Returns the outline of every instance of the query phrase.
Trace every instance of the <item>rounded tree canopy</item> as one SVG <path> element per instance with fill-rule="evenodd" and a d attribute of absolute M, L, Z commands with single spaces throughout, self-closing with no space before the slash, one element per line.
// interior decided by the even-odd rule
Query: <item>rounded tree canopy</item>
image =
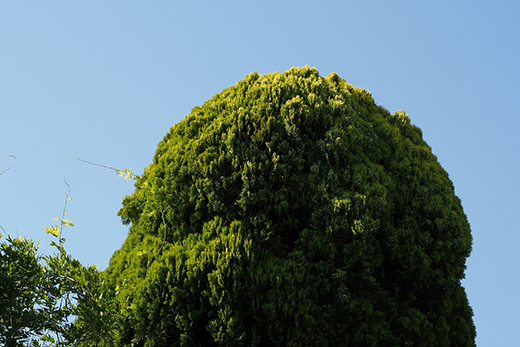
<path fill-rule="evenodd" d="M 375 103 L 369 91 L 353 87 L 335 74 L 322 78 L 316 70 L 306 67 L 262 76 L 255 72 L 196 108 L 170 130 L 158 146 L 153 162 L 135 184 L 135 194 L 124 198 L 120 215 L 131 227 L 123 247 L 115 253 L 105 274 L 117 290 L 121 313 L 120 345 L 157 346 L 175 345 L 292 346 L 474 346 L 475 330 L 466 294 L 460 283 L 472 242 L 469 225 L 449 177 L 422 138 L 422 133 L 402 110 L 392 114 Z"/>

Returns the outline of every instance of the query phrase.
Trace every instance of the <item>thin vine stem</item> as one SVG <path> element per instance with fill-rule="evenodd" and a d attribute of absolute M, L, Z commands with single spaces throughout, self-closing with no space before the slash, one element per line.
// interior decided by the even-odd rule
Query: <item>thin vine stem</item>
<path fill-rule="evenodd" d="M 14 160 L 14 162 L 6 169 L 0 172 L 0 175 L 4 174 L 6 172 L 12 168 L 17 162 L 17 158 L 13 155 L 7 155 L 7 156 L 0 158 L 0 162 L 1 161 L 7 158 L 13 158 Z"/>
<path fill-rule="evenodd" d="M 62 241 L 61 234 L 62 236 L 62 231 L 65 225 L 64 222 L 67 210 L 67 205 L 69 200 L 71 200 L 69 197 L 71 190 L 71 188 L 66 179 L 64 179 L 64 183 L 67 185 L 68 189 L 66 193 L 65 194 L 66 198 L 65 199 L 63 211 L 61 220 L 60 221 L 60 229 L 58 239 L 59 239 L 60 247 L 62 246 Z"/>
<path fill-rule="evenodd" d="M 122 178 L 124 174 L 128 175 L 124 178 L 127 179 L 131 178 L 133 179 L 137 179 L 140 177 L 139 176 L 132 173 L 132 169 L 118 169 L 111 166 L 101 164 L 85 160 L 75 155 L 74 156 L 75 158 L 80 161 L 87 164 L 97 166 L 102 168 L 103 169 L 109 169 L 115 171 L 115 173 L 121 175 Z"/>

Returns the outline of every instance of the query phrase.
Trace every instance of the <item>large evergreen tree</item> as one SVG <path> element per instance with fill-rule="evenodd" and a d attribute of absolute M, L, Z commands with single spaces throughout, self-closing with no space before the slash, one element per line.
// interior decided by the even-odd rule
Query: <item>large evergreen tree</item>
<path fill-rule="evenodd" d="M 392 114 L 376 104 L 368 91 L 351 86 L 335 74 L 322 78 L 315 69 L 306 67 L 262 76 L 255 72 L 196 108 L 171 130 L 159 144 L 152 163 L 136 183 L 135 194 L 124 199 L 120 215 L 131 227 L 123 247 L 115 253 L 105 274 L 116 290 L 121 311 L 119 345 L 159 346 L 474 346 L 475 331 L 471 309 L 461 282 L 472 243 L 469 224 L 449 178 L 423 139 L 421 132 L 401 111 Z"/>

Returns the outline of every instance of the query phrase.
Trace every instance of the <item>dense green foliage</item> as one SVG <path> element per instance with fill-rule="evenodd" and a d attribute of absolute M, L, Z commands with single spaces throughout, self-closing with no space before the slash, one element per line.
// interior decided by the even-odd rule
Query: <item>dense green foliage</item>
<path fill-rule="evenodd" d="M 14 239 L 8 236 L 0 245 L 0 345 L 7 346 L 16 346 L 18 342 L 29 341 L 32 334 L 40 330 L 46 318 L 39 311 L 31 309 L 41 301 L 35 286 L 39 286 L 43 277 L 43 269 L 40 264 L 36 246 L 33 241 L 18 238 Z"/>
<path fill-rule="evenodd" d="M 137 181 L 134 195 L 125 198 L 120 214 L 124 222 L 132 225 L 122 249 L 116 251 L 105 274 L 116 292 L 120 309 L 118 344 L 140 346 L 213 346 L 474 346 L 475 332 L 471 310 L 461 283 L 472 243 L 469 225 L 450 179 L 405 113 L 392 114 L 376 104 L 368 91 L 351 86 L 334 74 L 322 78 L 316 70 L 306 67 L 263 76 L 254 73 L 196 108 L 170 131 L 159 144 L 152 163 Z"/>
<path fill-rule="evenodd" d="M 27 346 L 54 346 L 58 347 L 71 346 L 85 346 L 112 345 L 114 329 L 118 326 L 115 321 L 117 313 L 113 290 L 106 285 L 98 269 L 93 266 L 86 267 L 65 252 L 64 243 L 65 239 L 60 235 L 64 226 L 73 226 L 69 220 L 62 218 L 60 225 L 47 228 L 47 232 L 55 237 L 58 242 L 51 242 L 58 252 L 50 255 L 41 255 L 36 244 L 32 240 L 20 237 L 14 239 L 8 236 L 0 244 L 0 345 L 8 347 Z"/>

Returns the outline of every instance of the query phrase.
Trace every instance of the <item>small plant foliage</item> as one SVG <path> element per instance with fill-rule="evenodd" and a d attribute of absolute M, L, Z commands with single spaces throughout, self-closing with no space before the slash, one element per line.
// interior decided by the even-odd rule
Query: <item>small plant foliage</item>
<path fill-rule="evenodd" d="M 85 267 L 65 251 L 65 239 L 62 235 L 64 228 L 73 226 L 72 222 L 65 217 L 70 191 L 70 186 L 66 194 L 62 218 L 54 218 L 59 224 L 44 228 L 55 239 L 50 243 L 57 252 L 51 255 L 42 255 L 38 253 L 38 246 L 31 240 L 20 237 L 13 239 L 8 235 L 0 245 L 0 340 L 0 344 L 8 347 L 23 346 L 114 346 L 115 337 L 115 316 L 118 311 L 114 302 L 115 293 L 106 285 L 102 275 L 95 266 Z"/>

